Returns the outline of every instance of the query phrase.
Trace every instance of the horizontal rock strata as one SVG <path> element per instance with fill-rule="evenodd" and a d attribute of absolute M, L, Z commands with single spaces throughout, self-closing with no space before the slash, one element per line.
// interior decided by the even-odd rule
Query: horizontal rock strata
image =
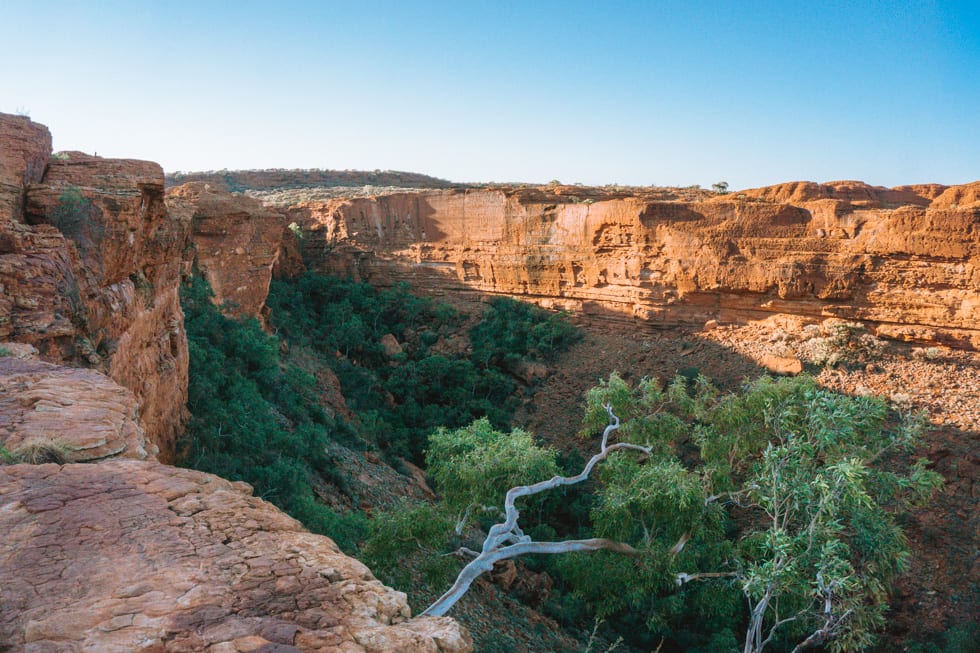
<path fill-rule="evenodd" d="M 605 199 L 539 189 L 433 191 L 297 204 L 287 214 L 308 232 L 303 242 L 306 260 L 317 269 L 382 282 L 409 280 L 434 290 L 464 290 L 518 296 L 593 316 L 660 326 L 702 324 L 711 318 L 734 323 L 786 312 L 817 320 L 833 317 L 871 322 L 890 337 L 971 347 L 980 346 L 980 183 L 962 187 L 920 186 L 880 190 L 854 181 L 828 185 L 796 184 L 692 201 L 665 201 L 640 196 Z"/>
<path fill-rule="evenodd" d="M 140 405 L 140 421 L 150 440 L 158 444 L 165 459 L 171 458 L 177 434 L 182 430 L 185 413 L 188 355 L 179 300 L 181 260 L 188 239 L 189 223 L 169 214 L 163 200 L 163 171 L 158 164 L 144 161 L 100 158 L 77 152 L 51 154 L 51 139 L 47 129 L 24 118 L 0 114 L 0 339 L 34 345 L 46 360 L 88 366 L 101 370 L 134 393 Z"/>

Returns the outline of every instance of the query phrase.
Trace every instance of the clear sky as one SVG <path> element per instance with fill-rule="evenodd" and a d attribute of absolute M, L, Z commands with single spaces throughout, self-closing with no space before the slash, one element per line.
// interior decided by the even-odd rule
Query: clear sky
<path fill-rule="evenodd" d="M 734 190 L 792 180 L 858 179 L 884 186 L 921 182 L 961 183 L 980 179 L 980 2 L 752 1 L 431 1 L 111 1 L 1 0 L 0 5 L 0 111 L 26 113 L 52 130 L 55 148 L 159 161 L 168 171 L 279 167 L 412 170 L 458 181 L 511 181 L 689 185 L 728 181 Z"/>

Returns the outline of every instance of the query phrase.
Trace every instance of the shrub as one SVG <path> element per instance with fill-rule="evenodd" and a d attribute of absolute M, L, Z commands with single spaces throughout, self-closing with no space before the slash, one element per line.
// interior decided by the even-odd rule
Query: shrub
<path fill-rule="evenodd" d="M 329 479 L 337 474 L 327 452 L 330 441 L 350 438 L 348 426 L 327 416 L 316 401 L 314 379 L 302 370 L 279 361 L 279 340 L 264 333 L 254 319 L 236 320 L 224 316 L 211 301 L 213 294 L 205 280 L 193 276 L 180 289 L 190 356 L 188 405 L 192 417 L 180 443 L 182 465 L 252 484 L 257 495 L 272 502 L 305 524 L 310 530 L 332 536 L 342 548 L 350 549 L 365 534 L 364 518 L 340 516 L 316 501 L 311 485 L 314 475 Z"/>
<path fill-rule="evenodd" d="M 801 345 L 801 356 L 809 362 L 819 366 L 833 367 L 839 364 L 854 364 L 865 363 L 880 357 L 886 348 L 885 342 L 867 332 L 863 324 L 833 320 L 829 320 L 824 323 L 821 335 L 815 335 L 814 329 L 805 330 L 804 335 L 811 335 Z"/>
<path fill-rule="evenodd" d="M 63 464 L 68 463 L 71 449 L 65 442 L 42 437 L 36 437 L 25 441 L 9 450 L 0 447 L 0 460 L 5 464 L 15 464 L 19 463 L 32 464 L 44 464 L 48 463 Z"/>

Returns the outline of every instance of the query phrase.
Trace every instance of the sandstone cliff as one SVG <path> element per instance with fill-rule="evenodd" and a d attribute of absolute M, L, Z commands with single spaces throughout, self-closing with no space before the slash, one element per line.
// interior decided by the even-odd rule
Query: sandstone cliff
<path fill-rule="evenodd" d="M 168 214 L 163 201 L 163 171 L 157 164 L 143 161 L 102 159 L 71 151 L 52 157 L 48 129 L 20 117 L 0 115 L 0 177 L 3 181 L 0 211 L 0 339 L 32 344 L 50 361 L 89 365 L 102 370 L 136 395 L 141 411 L 141 421 L 151 440 L 159 445 L 163 456 L 169 458 L 184 418 L 188 359 L 178 295 L 181 257 L 187 238 L 189 224 Z"/>
<path fill-rule="evenodd" d="M 706 199 L 662 200 L 640 195 L 606 198 L 544 189 L 448 190 L 297 204 L 288 210 L 289 219 L 303 226 L 305 258 L 316 269 L 378 281 L 417 280 L 424 286 L 517 296 L 593 316 L 656 326 L 703 323 L 711 318 L 733 323 L 785 312 L 816 320 L 831 317 L 866 321 L 889 337 L 970 347 L 980 347 L 980 205 L 976 201 L 978 184 L 950 188 L 934 185 L 881 189 L 850 181 L 821 185 L 802 182 Z"/>
<path fill-rule="evenodd" d="M 285 231 L 284 215 L 265 206 L 257 200 L 232 193 L 202 182 L 192 182 L 167 190 L 167 203 L 170 213 L 190 222 L 193 248 L 189 252 L 191 268 L 208 280 L 215 294 L 215 302 L 220 305 L 229 302 L 231 313 L 242 316 L 259 317 L 262 313 L 268 293 L 273 267 L 278 261 Z"/>

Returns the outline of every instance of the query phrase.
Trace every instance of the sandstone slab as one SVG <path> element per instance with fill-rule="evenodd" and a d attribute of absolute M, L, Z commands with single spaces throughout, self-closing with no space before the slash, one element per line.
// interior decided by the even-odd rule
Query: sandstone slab
<path fill-rule="evenodd" d="M 132 393 L 94 370 L 62 367 L 37 361 L 5 357 L 0 359 L 0 443 L 10 451 L 29 443 L 51 443 L 64 447 L 66 459 L 72 462 L 92 461 L 114 456 L 142 459 L 154 456 L 157 450 L 146 438 L 138 419 L 138 406 Z"/>
<path fill-rule="evenodd" d="M 174 468 L 151 461 L 115 459 L 93 464 L 0 466 L 0 605 L 0 648 L 40 651 L 242 651 L 246 650 L 463 653 L 472 649 L 468 635 L 452 619 L 411 618 L 404 595 L 380 584 L 365 566 L 341 553 L 329 538 L 305 533 L 300 524 L 260 499 L 250 496 L 248 487 L 199 472 Z"/>

